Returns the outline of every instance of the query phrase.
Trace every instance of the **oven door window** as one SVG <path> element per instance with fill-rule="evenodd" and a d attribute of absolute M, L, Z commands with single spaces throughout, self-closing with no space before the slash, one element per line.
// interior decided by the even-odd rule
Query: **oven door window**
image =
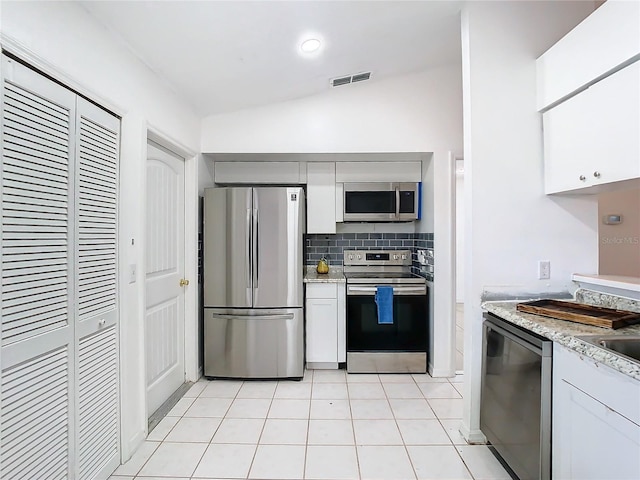
<path fill-rule="evenodd" d="M 427 347 L 427 303 L 425 295 L 418 295 L 394 296 L 393 309 L 393 324 L 378 325 L 376 304 L 372 295 L 355 296 L 351 295 L 347 297 L 347 350 L 352 352 L 359 351 L 384 351 L 425 352 Z"/>
<path fill-rule="evenodd" d="M 350 214 L 381 214 L 395 214 L 396 210 L 396 195 L 395 191 L 347 191 L 345 194 L 345 213 Z"/>

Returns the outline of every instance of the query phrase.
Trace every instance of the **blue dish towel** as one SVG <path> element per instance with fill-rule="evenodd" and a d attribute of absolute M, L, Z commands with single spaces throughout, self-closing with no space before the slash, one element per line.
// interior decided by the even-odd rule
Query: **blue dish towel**
<path fill-rule="evenodd" d="M 393 324 L 393 287 L 389 286 L 377 286 L 375 297 L 375 301 L 377 306 L 378 324 Z"/>

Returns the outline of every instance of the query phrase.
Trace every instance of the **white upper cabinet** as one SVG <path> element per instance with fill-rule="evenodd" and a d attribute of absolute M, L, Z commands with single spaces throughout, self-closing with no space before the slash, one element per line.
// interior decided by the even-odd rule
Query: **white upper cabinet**
<path fill-rule="evenodd" d="M 584 193 L 593 193 L 615 186 L 617 182 L 640 179 L 640 62 L 636 62 L 593 85 L 586 90 L 553 108 L 543 114 L 545 171 L 545 190 L 547 194 L 580 190 Z"/>
<path fill-rule="evenodd" d="M 342 183 L 349 182 L 419 182 L 422 180 L 421 167 L 421 162 L 417 161 L 390 161 L 386 162 L 382 161 L 369 161 L 365 162 L 336 162 L 336 182 Z"/>
<path fill-rule="evenodd" d="M 537 61 L 537 109 L 542 111 L 588 86 L 614 71 L 640 58 L 640 1 L 620 1 L 608 0 L 540 57 Z"/>
<path fill-rule="evenodd" d="M 336 164 L 333 162 L 314 162 L 307 164 L 307 233 L 325 233 L 332 234 L 336 233 Z"/>
<path fill-rule="evenodd" d="M 249 161 L 244 162 L 236 161 L 216 161 L 214 168 L 214 177 L 215 183 L 224 184 L 297 184 L 301 183 L 301 167 L 299 162 L 283 162 Z"/>

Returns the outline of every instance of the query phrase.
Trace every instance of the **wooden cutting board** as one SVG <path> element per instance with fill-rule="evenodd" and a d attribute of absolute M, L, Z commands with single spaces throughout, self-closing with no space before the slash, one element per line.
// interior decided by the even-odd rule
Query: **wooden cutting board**
<path fill-rule="evenodd" d="M 640 313 L 613 309 L 557 300 L 539 300 L 535 301 L 527 302 L 517 304 L 516 309 L 519 311 L 529 313 L 595 326 L 616 329 L 640 322 Z"/>

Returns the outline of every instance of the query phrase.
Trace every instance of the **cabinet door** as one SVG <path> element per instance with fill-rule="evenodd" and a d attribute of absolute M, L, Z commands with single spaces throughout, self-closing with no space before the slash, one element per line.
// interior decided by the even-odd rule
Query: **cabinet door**
<path fill-rule="evenodd" d="M 337 336 L 338 344 L 337 342 L 338 362 L 341 363 L 346 362 L 346 286 L 343 284 L 337 284 Z"/>
<path fill-rule="evenodd" d="M 537 102 L 539 111 L 546 107 L 587 85 L 597 78 L 618 67 L 640 53 L 640 2 L 605 2 L 596 10 L 542 55 L 536 62 L 538 81 Z"/>
<path fill-rule="evenodd" d="M 629 420 L 566 381 L 561 381 L 554 392 L 554 405 L 553 478 L 563 479 L 600 480 L 604 479 L 629 480 L 640 478 L 640 459 L 638 455 L 640 448 L 640 426 Z"/>
<path fill-rule="evenodd" d="M 417 161 L 392 161 L 343 162 L 336 163 L 336 181 L 341 183 L 360 182 L 418 182 L 422 181 L 421 162 Z"/>
<path fill-rule="evenodd" d="M 337 301 L 335 298 L 329 299 L 323 299 L 309 298 L 306 303 L 306 361 L 313 363 L 338 363 L 338 358 L 337 319 L 336 315 L 337 311 Z"/>
<path fill-rule="evenodd" d="M 573 190 L 594 188 L 601 185 L 640 177 L 640 62 L 636 62 L 543 114 L 545 170 L 545 189 L 547 194 Z"/>
<path fill-rule="evenodd" d="M 572 350 L 554 343 L 553 360 L 552 450 L 552 478 L 589 480 L 614 479 L 619 480 L 640 478 L 640 425 L 640 382 L 629 376 L 598 363 Z"/>
<path fill-rule="evenodd" d="M 318 163 L 313 162 L 307 165 L 307 233 L 327 233 L 332 234 L 336 233 L 336 182 L 335 163 L 324 162 Z"/>
<path fill-rule="evenodd" d="M 300 168 L 298 162 L 227 162 L 221 161 L 214 164 L 214 173 L 215 183 L 222 184 L 300 184 Z"/>

